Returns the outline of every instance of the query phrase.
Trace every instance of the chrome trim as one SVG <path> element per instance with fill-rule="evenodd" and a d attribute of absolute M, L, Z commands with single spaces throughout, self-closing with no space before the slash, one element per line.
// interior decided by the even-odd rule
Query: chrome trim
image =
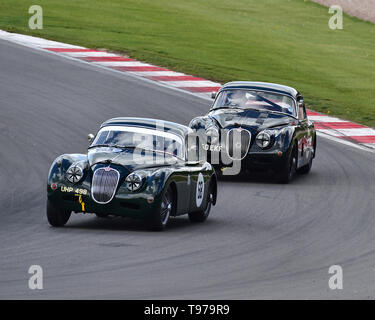
<path fill-rule="evenodd" d="M 82 180 L 82 179 L 84 175 L 83 168 L 77 164 L 79 164 L 79 162 L 75 162 L 68 168 L 65 174 L 66 179 L 70 182 L 70 183 L 75 184 Z M 72 177 L 74 177 L 75 176 L 79 176 L 76 181 L 69 179 Z M 77 171 L 75 172 L 72 171 L 75 169 L 79 171 L 79 175 Z M 70 178 L 69 177 L 70 175 Z"/>
<path fill-rule="evenodd" d="M 264 150 L 272 146 L 271 144 L 272 140 L 272 135 L 266 130 L 264 130 L 260 132 L 256 135 L 255 140 L 256 145 L 261 149 Z M 267 135 L 269 139 L 268 140 L 268 144 L 266 146 L 260 145 L 258 143 L 258 138 L 261 134 L 263 135 Z M 263 139 L 262 142 L 264 141 Z"/>
<path fill-rule="evenodd" d="M 232 160 L 241 160 L 245 158 L 248 153 L 250 147 L 252 135 L 250 131 L 246 129 L 240 128 L 232 128 L 227 132 L 226 141 L 226 150 L 228 157 Z M 249 140 L 247 148 L 246 148 L 247 150 L 244 155 L 243 157 L 239 158 L 234 158 L 230 156 L 229 151 L 229 147 L 228 149 L 229 143 L 229 133 L 235 130 L 239 130 L 248 132 L 249 136 Z"/>
<path fill-rule="evenodd" d="M 133 172 L 128 175 L 125 180 L 126 188 L 131 192 L 135 192 L 141 189 L 141 188 L 143 184 L 143 179 L 141 175 L 135 172 Z M 129 184 L 132 182 L 128 180 L 130 176 L 131 178 L 132 176 L 134 177 L 138 177 L 139 179 L 139 187 L 135 189 L 131 189 L 129 188 Z"/>
<path fill-rule="evenodd" d="M 91 189 L 91 196 L 94 201 L 100 204 L 106 204 L 110 202 L 111 202 L 114 197 L 115 196 L 119 181 L 120 175 L 120 173 L 116 170 L 112 168 L 109 168 L 109 171 L 114 171 L 117 175 L 117 181 L 113 191 L 113 193 L 111 197 L 108 201 L 104 202 L 97 201 L 94 196 L 93 194 L 94 188 L 94 181 L 96 174 L 100 171 L 106 171 L 106 167 L 102 167 L 95 170 L 92 178 Z"/>

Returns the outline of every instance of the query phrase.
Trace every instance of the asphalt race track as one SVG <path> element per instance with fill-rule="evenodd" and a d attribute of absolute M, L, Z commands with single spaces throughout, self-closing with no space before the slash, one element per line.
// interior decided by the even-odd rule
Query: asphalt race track
<path fill-rule="evenodd" d="M 215 299 L 292 298 L 304 299 L 319 298 L 375 298 L 375 164 L 375 154 L 319 138 L 317 156 L 310 176 L 300 176 L 290 185 L 278 184 L 267 178 L 222 181 L 219 185 L 218 204 L 213 209 L 207 222 L 203 224 L 191 224 L 186 216 L 172 220 L 166 232 L 148 232 L 141 222 L 122 218 L 100 219 L 92 215 L 73 215 L 66 228 L 54 229 L 47 224 L 45 213 L 47 172 L 54 158 L 63 153 L 83 153 L 87 145 L 87 133 L 95 132 L 102 121 L 115 116 L 139 116 L 159 118 L 187 124 L 192 117 L 202 114 L 208 110 L 208 102 L 192 95 L 181 93 L 121 74 L 65 59 L 55 55 L 0 41 L 0 248 L 0 299 L 82 298 L 145 299 Z M 34 264 L 42 265 L 44 273 L 44 290 L 28 289 L 28 267 Z M 341 264 L 344 272 L 344 289 L 332 291 L 328 286 L 328 267 Z"/>

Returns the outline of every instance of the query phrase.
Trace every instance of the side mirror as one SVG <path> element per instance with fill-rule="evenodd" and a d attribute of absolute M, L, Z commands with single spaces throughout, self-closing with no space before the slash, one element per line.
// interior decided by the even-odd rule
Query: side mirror
<path fill-rule="evenodd" d="M 298 105 L 299 109 L 300 107 L 304 107 L 305 103 L 304 104 L 304 99 L 302 98 L 298 100 Z"/>
<path fill-rule="evenodd" d="M 211 98 L 214 99 L 216 98 L 217 92 L 211 92 Z"/>
<path fill-rule="evenodd" d="M 95 136 L 94 135 L 90 133 L 89 135 L 88 133 L 88 140 L 90 144 L 94 139 Z"/>

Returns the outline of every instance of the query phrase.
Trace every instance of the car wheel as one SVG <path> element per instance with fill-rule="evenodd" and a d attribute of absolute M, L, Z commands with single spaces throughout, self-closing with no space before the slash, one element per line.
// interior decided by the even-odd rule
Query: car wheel
<path fill-rule="evenodd" d="M 156 231 L 160 231 L 164 230 L 168 223 L 170 216 L 174 209 L 175 204 L 174 201 L 174 192 L 171 186 L 169 185 L 163 194 L 161 203 L 159 208 L 156 213 L 151 218 L 148 222 L 148 226 L 150 230 Z"/>
<path fill-rule="evenodd" d="M 53 205 L 48 199 L 47 202 L 47 218 L 50 225 L 54 227 L 61 227 L 65 225 L 68 221 L 71 215 L 71 211 L 66 210 L 62 210 Z"/>
<path fill-rule="evenodd" d="M 212 205 L 214 195 L 213 194 L 213 189 L 212 184 L 210 181 L 208 192 L 206 204 L 205 209 L 203 210 L 192 212 L 188 214 L 190 222 L 203 222 L 208 218 Z"/>
<path fill-rule="evenodd" d="M 307 164 L 299 169 L 298 168 L 298 173 L 301 174 L 307 174 L 311 171 L 313 158 L 313 156 L 311 153 L 310 159 L 308 163 L 309 164 Z"/>
<path fill-rule="evenodd" d="M 284 166 L 280 175 L 279 182 L 287 184 L 288 183 L 292 181 L 295 175 L 297 166 L 297 149 L 295 145 L 294 144 L 292 151 L 289 156 Z"/>
<path fill-rule="evenodd" d="M 95 213 L 96 217 L 99 218 L 107 218 L 109 215 L 105 213 Z"/>

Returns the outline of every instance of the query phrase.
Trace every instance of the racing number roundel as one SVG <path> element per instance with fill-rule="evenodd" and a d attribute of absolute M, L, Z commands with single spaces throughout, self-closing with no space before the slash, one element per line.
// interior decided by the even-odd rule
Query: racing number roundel
<path fill-rule="evenodd" d="M 202 173 L 199 173 L 197 181 L 196 194 L 196 206 L 199 207 L 201 206 L 203 200 L 204 192 L 204 179 Z"/>

